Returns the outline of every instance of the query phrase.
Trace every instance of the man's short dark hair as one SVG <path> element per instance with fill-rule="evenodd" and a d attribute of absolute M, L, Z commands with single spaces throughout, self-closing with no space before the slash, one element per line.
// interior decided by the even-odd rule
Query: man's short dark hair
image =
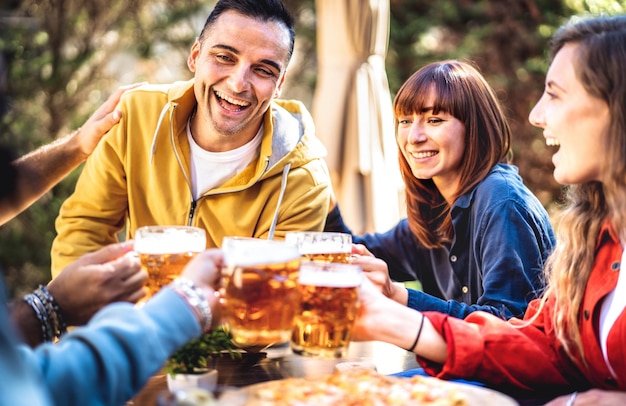
<path fill-rule="evenodd" d="M 289 61 L 293 53 L 295 41 L 294 19 L 281 0 L 219 0 L 205 22 L 199 38 L 202 41 L 207 31 L 215 22 L 220 15 L 227 11 L 234 11 L 245 16 L 261 21 L 271 21 L 281 23 L 288 29 L 290 38 L 290 47 L 287 56 L 287 62 Z"/>

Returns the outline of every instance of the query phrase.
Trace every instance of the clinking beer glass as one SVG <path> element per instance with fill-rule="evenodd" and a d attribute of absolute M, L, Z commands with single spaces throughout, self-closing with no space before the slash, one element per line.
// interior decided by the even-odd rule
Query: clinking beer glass
<path fill-rule="evenodd" d="M 287 232 L 285 236 L 285 241 L 291 244 L 297 245 L 304 260 L 319 262 L 350 263 L 352 244 L 352 239 L 350 234 L 334 232 L 312 232 L 306 231 L 304 232 Z"/>
<path fill-rule="evenodd" d="M 300 255 L 297 247 L 286 242 L 251 238 L 226 237 L 223 241 L 222 248 L 224 255 L 225 268 L 222 273 L 221 301 L 222 305 L 222 319 L 231 331 L 233 343 L 249 351 L 257 350 L 275 343 L 289 342 L 297 298 L 297 281 L 300 262 Z"/>
<path fill-rule="evenodd" d="M 300 355 L 329 358 L 345 358 L 349 345 L 355 320 L 358 313 L 358 290 L 362 280 L 362 270 L 359 265 L 335 263 L 301 262 L 298 284 L 299 300 L 294 321 L 291 339 L 291 347 L 293 352 Z"/>
<path fill-rule="evenodd" d="M 206 249 L 206 234 L 204 230 L 196 227 L 180 226 L 146 226 L 137 229 L 134 238 L 135 242 L 134 249 L 139 255 L 142 267 L 148 272 L 148 279 L 147 283 L 148 293 L 147 298 L 151 297 L 163 287 L 179 276 L 186 265 L 194 256 Z"/>

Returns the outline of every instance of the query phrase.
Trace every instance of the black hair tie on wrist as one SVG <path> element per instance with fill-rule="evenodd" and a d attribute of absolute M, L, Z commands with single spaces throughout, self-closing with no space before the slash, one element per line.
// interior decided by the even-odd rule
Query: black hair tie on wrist
<path fill-rule="evenodd" d="M 416 336 L 414 341 L 410 349 L 407 349 L 407 351 L 412 352 L 414 351 L 420 338 L 424 323 L 425 316 L 422 313 L 422 318 L 420 324 L 419 329 Z"/>

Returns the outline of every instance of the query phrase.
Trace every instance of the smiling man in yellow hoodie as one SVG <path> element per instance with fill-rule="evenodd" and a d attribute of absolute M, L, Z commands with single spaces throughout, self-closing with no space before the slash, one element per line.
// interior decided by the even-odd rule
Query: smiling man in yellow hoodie
<path fill-rule="evenodd" d="M 323 230 L 331 189 L 330 180 L 324 158 L 326 151 L 315 135 L 311 116 L 302 103 L 277 99 L 284 83 L 287 66 L 293 51 L 295 35 L 292 18 L 280 0 L 219 0 L 188 56 L 188 67 L 194 74 L 193 80 L 165 85 L 146 85 L 128 92 L 121 101 L 122 119 L 103 139 L 85 165 L 74 192 L 62 206 L 56 222 L 57 235 L 52 247 L 52 273 L 54 277 L 66 266 L 85 253 L 117 241 L 117 235 L 125 226 L 127 238 L 132 238 L 136 228 L 147 225 L 193 225 L 207 230 L 207 247 L 220 246 L 223 237 L 234 235 L 266 238 L 270 235 L 280 239 L 289 230 Z"/>

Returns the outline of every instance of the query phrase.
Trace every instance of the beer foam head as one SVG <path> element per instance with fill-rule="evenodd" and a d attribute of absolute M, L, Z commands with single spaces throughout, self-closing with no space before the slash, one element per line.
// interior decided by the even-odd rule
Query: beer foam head
<path fill-rule="evenodd" d="M 360 286 L 362 279 L 362 271 L 360 266 L 348 264 L 318 264 L 302 263 L 300 267 L 298 282 L 303 285 L 321 286 L 328 287 L 353 287 Z"/>
<path fill-rule="evenodd" d="M 300 254 L 296 246 L 282 241 L 265 240 L 261 239 L 246 238 L 244 239 L 230 239 L 223 242 L 222 248 L 224 255 L 224 259 L 227 265 L 245 266 L 287 262 L 300 257 Z"/>
<path fill-rule="evenodd" d="M 160 232 L 150 233 L 146 233 L 136 236 L 134 248 L 137 252 L 145 254 L 173 254 L 187 252 L 198 252 L 203 251 L 206 247 L 206 237 L 204 232 L 190 232 L 181 228 L 165 228 Z"/>
<path fill-rule="evenodd" d="M 299 246 L 301 255 L 312 254 L 330 254 L 351 252 L 352 241 L 351 234 L 331 232 L 288 232 L 285 237 L 287 242 L 295 244 Z"/>
<path fill-rule="evenodd" d="M 326 254 L 347 253 L 351 252 L 351 244 L 344 244 L 340 241 L 322 241 L 316 242 L 308 241 L 304 241 L 300 243 L 299 250 L 302 255 L 311 254 Z"/>

